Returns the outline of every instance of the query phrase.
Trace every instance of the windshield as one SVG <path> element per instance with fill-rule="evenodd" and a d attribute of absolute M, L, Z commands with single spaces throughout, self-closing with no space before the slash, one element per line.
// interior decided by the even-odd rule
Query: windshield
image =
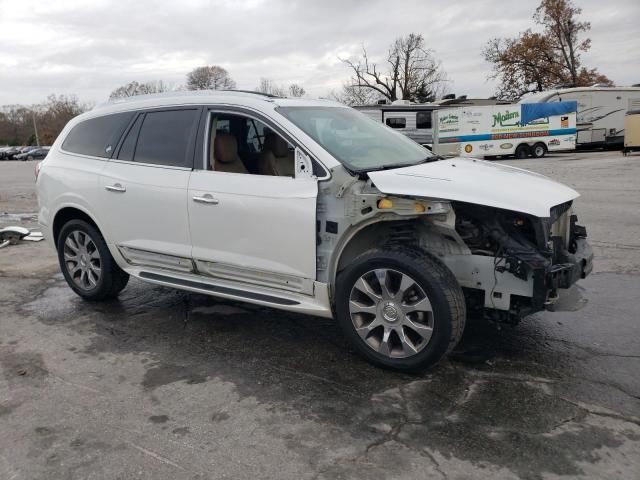
<path fill-rule="evenodd" d="M 338 107 L 280 107 L 276 110 L 311 137 L 333 156 L 351 170 L 359 172 L 411 165 L 423 162 L 432 156 L 431 152 L 403 135 L 385 126 L 350 108 Z"/>

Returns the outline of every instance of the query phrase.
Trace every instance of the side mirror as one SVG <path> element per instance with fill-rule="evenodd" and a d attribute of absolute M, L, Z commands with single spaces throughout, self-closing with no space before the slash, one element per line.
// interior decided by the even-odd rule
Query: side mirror
<path fill-rule="evenodd" d="M 305 153 L 297 146 L 295 149 L 295 178 L 303 178 L 314 179 L 316 178 L 313 172 L 313 168 L 312 161 L 309 156 Z"/>

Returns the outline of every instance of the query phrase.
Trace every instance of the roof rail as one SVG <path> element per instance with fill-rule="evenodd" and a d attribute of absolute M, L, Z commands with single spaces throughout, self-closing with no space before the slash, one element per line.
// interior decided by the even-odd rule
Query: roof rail
<path fill-rule="evenodd" d="M 118 104 L 141 101 L 149 99 L 178 97 L 189 96 L 207 96 L 216 95 L 235 94 L 248 95 L 262 97 L 266 101 L 272 101 L 277 98 L 285 98 L 270 94 L 248 90 L 230 90 L 189 90 L 169 91 L 157 93 L 145 94 L 137 95 L 121 98 L 110 99 L 105 102 L 100 103 L 95 106 L 94 110 Z"/>
<path fill-rule="evenodd" d="M 243 93 L 259 95 L 264 96 L 270 98 L 287 98 L 280 96 L 276 95 L 252 90 L 232 89 L 226 89 L 224 90 L 217 90 L 220 92 L 232 92 Z"/>

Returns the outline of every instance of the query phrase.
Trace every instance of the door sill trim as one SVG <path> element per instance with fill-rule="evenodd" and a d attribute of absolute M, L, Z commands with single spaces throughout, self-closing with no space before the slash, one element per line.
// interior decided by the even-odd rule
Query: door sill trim
<path fill-rule="evenodd" d="M 213 285 L 206 283 L 169 276 L 145 271 L 141 271 L 138 275 L 141 278 L 175 285 L 179 287 L 185 287 L 207 291 L 213 293 L 224 294 L 256 301 L 267 302 L 273 304 L 285 306 L 291 306 L 300 305 L 300 302 L 265 294 L 245 291 L 233 288 Z"/>

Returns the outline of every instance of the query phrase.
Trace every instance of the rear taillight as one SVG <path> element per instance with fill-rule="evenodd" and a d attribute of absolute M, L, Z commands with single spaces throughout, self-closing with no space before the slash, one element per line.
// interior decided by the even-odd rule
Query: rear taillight
<path fill-rule="evenodd" d="M 35 176 L 35 180 L 37 183 L 38 176 L 40 172 L 42 162 L 37 162 L 35 166 L 34 172 Z"/>

